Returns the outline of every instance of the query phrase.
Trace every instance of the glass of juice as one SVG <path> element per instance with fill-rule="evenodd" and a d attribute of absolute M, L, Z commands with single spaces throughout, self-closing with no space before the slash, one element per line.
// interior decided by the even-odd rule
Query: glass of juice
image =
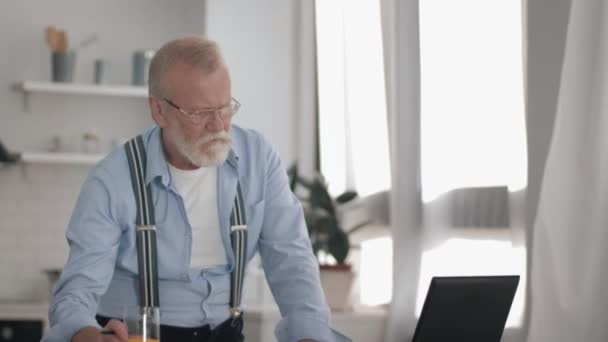
<path fill-rule="evenodd" d="M 127 326 L 128 332 L 128 342 L 160 342 L 160 329 L 159 308 L 143 308 L 139 306 L 123 306 L 123 320 Z"/>

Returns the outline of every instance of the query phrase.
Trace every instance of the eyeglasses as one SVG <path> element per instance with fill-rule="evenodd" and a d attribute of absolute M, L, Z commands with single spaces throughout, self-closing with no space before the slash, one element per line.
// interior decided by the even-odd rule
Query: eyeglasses
<path fill-rule="evenodd" d="M 237 113 L 241 105 L 236 99 L 232 98 L 229 104 L 221 107 L 198 110 L 187 111 L 181 108 L 173 102 L 167 98 L 163 98 L 164 101 L 177 110 L 189 118 L 193 123 L 198 124 L 206 122 L 216 113 L 218 113 L 220 117 L 224 122 L 229 119 Z"/>

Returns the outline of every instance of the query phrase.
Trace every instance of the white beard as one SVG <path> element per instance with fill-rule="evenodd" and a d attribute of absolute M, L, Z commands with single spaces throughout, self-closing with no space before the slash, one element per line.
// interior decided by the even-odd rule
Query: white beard
<path fill-rule="evenodd" d="M 178 150 L 183 156 L 187 158 L 189 162 L 198 167 L 207 167 L 218 166 L 223 163 L 226 159 L 230 150 L 231 142 L 231 135 L 224 131 L 217 133 L 211 134 L 199 139 L 193 143 L 188 142 L 183 135 L 177 134 L 176 142 L 176 146 Z M 221 139 L 221 142 L 216 142 L 209 146 L 205 150 L 201 149 L 204 144 L 215 139 Z"/>

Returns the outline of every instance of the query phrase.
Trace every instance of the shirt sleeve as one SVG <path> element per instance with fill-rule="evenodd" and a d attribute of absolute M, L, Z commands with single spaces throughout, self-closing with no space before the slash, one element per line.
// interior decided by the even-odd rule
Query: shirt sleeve
<path fill-rule="evenodd" d="M 267 160 L 264 221 L 258 245 L 267 281 L 280 310 L 282 318 L 274 331 L 279 342 L 294 342 L 303 339 L 312 339 L 320 342 L 347 341 L 351 340 L 330 328 L 330 311 L 320 285 L 319 266 L 313 253 L 305 222 L 301 204 L 289 187 L 286 171 L 277 153 L 267 144 L 266 160 Z"/>
<path fill-rule="evenodd" d="M 116 215 L 110 204 L 114 199 L 109 187 L 111 178 L 108 172 L 98 165 L 91 173 L 84 183 L 68 226 L 66 237 L 70 248 L 69 257 L 54 292 L 54 297 L 49 310 L 50 329 L 43 342 L 63 342 L 68 341 L 81 329 L 88 326 L 100 328 L 95 319 L 99 298 L 106 291 L 113 274 L 121 234 L 121 230 L 115 219 Z"/>

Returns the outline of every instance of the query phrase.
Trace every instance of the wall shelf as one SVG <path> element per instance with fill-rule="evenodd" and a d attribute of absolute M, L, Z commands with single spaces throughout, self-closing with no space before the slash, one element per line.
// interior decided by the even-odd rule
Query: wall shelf
<path fill-rule="evenodd" d="M 66 164 L 89 165 L 94 165 L 106 156 L 103 154 L 86 154 L 82 153 L 48 152 L 23 152 L 21 156 L 21 163 L 32 164 L 36 163 L 41 164 Z"/>
<path fill-rule="evenodd" d="M 133 98 L 148 98 L 148 88 L 144 86 L 116 85 L 108 85 L 104 84 L 100 85 L 80 83 L 66 83 L 38 81 L 24 81 L 14 85 L 14 88 L 24 93 L 24 109 L 29 112 L 29 95 L 35 93 L 61 94 L 68 95 L 78 95 L 107 96 Z"/>
<path fill-rule="evenodd" d="M 25 81 L 18 84 L 19 88 L 26 93 L 50 93 L 63 94 L 86 95 L 116 96 L 129 97 L 136 97 L 143 98 L 148 97 L 148 91 L 147 87 L 143 86 L 115 85 L 100 85 L 90 84 L 68 83 L 34 81 L 33 81 Z"/>

